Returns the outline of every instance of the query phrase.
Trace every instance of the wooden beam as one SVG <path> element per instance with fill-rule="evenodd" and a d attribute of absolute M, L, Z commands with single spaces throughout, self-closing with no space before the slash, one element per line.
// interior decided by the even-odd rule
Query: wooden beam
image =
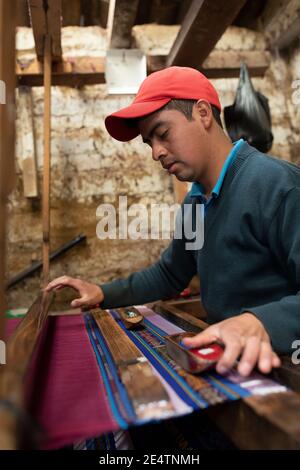
<path fill-rule="evenodd" d="M 43 268 L 43 283 L 44 287 L 48 284 L 49 280 L 50 252 L 50 167 L 51 145 L 51 39 L 50 35 L 46 35 L 45 40 L 44 65 L 44 156 L 43 179 L 43 205 L 42 209 L 43 225 L 43 248 L 42 252 Z"/>
<path fill-rule="evenodd" d="M 252 77 L 257 76 L 263 76 L 270 65 L 271 57 L 270 53 L 267 51 L 225 51 L 214 50 L 210 54 L 201 67 L 196 66 L 196 68 L 203 72 L 208 78 L 239 78 L 241 62 L 245 62 L 248 66 L 249 72 Z M 167 56 L 148 56 L 147 60 L 148 64 L 148 72 L 152 72 L 166 68 Z"/>
<path fill-rule="evenodd" d="M 25 131 L 22 135 L 21 140 L 22 158 L 21 162 L 22 168 L 23 180 L 24 196 L 28 198 L 34 198 L 38 196 L 37 170 L 36 159 L 36 155 L 35 134 L 34 129 L 33 108 L 32 91 L 30 87 L 20 87 L 18 100 L 19 104 L 19 118 Z"/>
<path fill-rule="evenodd" d="M 136 19 L 139 2 L 138 0 L 131 0 L 129 3 L 128 0 L 114 0 L 115 2 L 114 14 L 112 24 L 111 34 L 110 41 L 110 49 L 115 48 L 131 48 L 131 30 L 134 24 Z"/>
<path fill-rule="evenodd" d="M 15 62 L 15 35 L 16 17 L 15 4 L 6 0 L 0 0 L 0 340 L 4 339 L 5 314 L 6 306 L 4 291 L 4 285 L 6 253 L 6 221 L 7 217 L 6 208 L 7 197 L 14 185 L 15 120 L 15 103 L 14 99 L 15 93 L 15 76 L 14 72 Z M 0 449 L 15 449 L 17 445 L 16 431 L 17 423 L 16 417 L 4 406 L 0 406 Z M 1 385 L 7 365 L 0 364 L 0 400 L 5 398 L 1 393 Z"/>
<path fill-rule="evenodd" d="M 24 436 L 24 432 L 28 432 L 28 429 L 21 429 L 25 426 L 21 419 L 24 415 L 25 398 L 24 393 L 24 379 L 34 351 L 37 346 L 43 328 L 47 326 L 47 318 L 49 309 L 54 297 L 53 293 L 40 292 L 38 296 L 8 341 L 7 346 L 7 365 L 1 366 L 0 387 L 0 399 L 3 400 L 5 406 L 0 406 L 0 449 L 22 448 L 22 442 L 20 442 Z M 4 441 L 3 426 L 9 424 L 12 436 L 11 442 Z M 26 437 L 27 441 L 34 436 L 27 436 Z"/>
<path fill-rule="evenodd" d="M 8 2 L 5 0 L 0 0 L 0 261 L 0 339 L 3 339 L 4 311 L 5 311 L 4 292 L 5 261 L 6 215 L 6 207 L 7 197 L 13 188 L 15 179 L 14 174 L 15 134 L 15 76 L 14 72 L 15 62 L 15 31 L 16 17 L 13 2 Z"/>
<path fill-rule="evenodd" d="M 262 29 L 271 48 L 275 48 L 282 49 L 286 48 L 300 36 L 300 9 L 299 0 L 291 0 L 283 2 L 282 0 L 269 0 L 261 18 Z"/>
<path fill-rule="evenodd" d="M 167 66 L 177 65 L 194 67 L 199 69 L 227 28 L 233 21 L 247 0 L 233 0 L 229 2 L 225 2 L 222 0 L 216 0 L 213 2 L 209 0 L 193 0 L 193 1 L 187 13 L 167 59 Z"/>
<path fill-rule="evenodd" d="M 52 66 L 52 85 L 81 87 L 85 85 L 94 84 L 105 83 L 105 77 L 104 73 L 105 69 L 105 58 L 85 57 L 78 57 L 65 59 L 61 62 L 54 63 Z M 17 86 L 43 86 L 43 68 L 40 62 L 36 60 L 26 63 L 16 63 Z"/>
<path fill-rule="evenodd" d="M 209 78 L 220 78 L 239 77 L 240 69 L 240 65 L 242 61 L 246 62 L 251 76 L 263 76 L 270 64 L 270 53 L 266 51 L 213 51 L 205 62 L 203 68 L 199 69 Z M 70 86 L 79 87 L 84 85 L 105 83 L 105 58 L 85 57 L 78 57 L 65 59 L 61 62 L 53 64 L 52 71 L 52 85 Z M 26 63 L 16 63 L 17 86 L 43 86 L 43 69 L 41 64 L 37 60 Z M 166 67 L 166 56 L 148 56 L 147 60 L 148 64 L 148 74 Z"/>
<path fill-rule="evenodd" d="M 61 0 L 49 0 L 45 2 L 45 0 L 28 0 L 29 4 L 31 23 L 33 31 L 36 52 L 38 60 L 42 61 L 44 56 L 44 49 L 45 37 L 47 33 L 51 37 L 52 51 L 52 61 L 60 61 L 62 56 L 61 39 L 61 25 L 62 11 Z M 44 7 L 46 4 L 46 10 Z"/>

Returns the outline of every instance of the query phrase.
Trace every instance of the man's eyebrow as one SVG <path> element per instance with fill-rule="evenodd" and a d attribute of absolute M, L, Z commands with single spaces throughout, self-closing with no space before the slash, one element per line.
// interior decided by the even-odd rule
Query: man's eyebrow
<path fill-rule="evenodd" d="M 156 129 L 162 125 L 165 124 L 163 121 L 158 121 L 151 129 L 148 135 L 149 136 L 143 137 L 143 142 L 146 143 L 148 142 L 150 138 L 152 138 L 153 135 Z"/>

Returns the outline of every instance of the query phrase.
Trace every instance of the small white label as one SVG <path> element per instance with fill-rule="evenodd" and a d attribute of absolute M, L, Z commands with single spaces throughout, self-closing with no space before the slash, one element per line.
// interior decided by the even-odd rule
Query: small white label
<path fill-rule="evenodd" d="M 204 355 L 207 355 L 212 353 L 215 351 L 211 348 L 206 348 L 202 349 L 199 349 L 198 352 Z"/>

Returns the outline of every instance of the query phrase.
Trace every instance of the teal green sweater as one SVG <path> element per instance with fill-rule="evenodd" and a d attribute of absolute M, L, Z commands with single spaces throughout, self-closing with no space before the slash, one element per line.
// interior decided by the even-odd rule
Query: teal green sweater
<path fill-rule="evenodd" d="M 182 291 L 198 271 L 201 283 L 201 298 L 208 315 L 208 323 L 215 323 L 249 310 L 261 320 L 270 336 L 274 349 L 280 353 L 291 353 L 293 340 L 300 339 L 300 168 L 287 162 L 275 159 L 259 152 L 245 142 L 239 148 L 235 159 L 227 171 L 219 196 L 210 206 L 205 217 L 203 247 L 197 251 L 189 251 L 185 249 L 186 239 L 174 239 L 163 253 L 159 261 L 147 269 L 131 274 L 128 278 L 101 285 L 104 293 L 103 308 L 145 303 L 156 300 L 168 298 Z M 192 203 L 194 199 L 189 192 L 183 204 Z"/>

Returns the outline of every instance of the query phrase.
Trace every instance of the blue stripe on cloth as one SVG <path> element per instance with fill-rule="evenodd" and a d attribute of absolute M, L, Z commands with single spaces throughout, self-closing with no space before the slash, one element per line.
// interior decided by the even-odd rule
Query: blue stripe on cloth
<path fill-rule="evenodd" d="M 122 403 L 124 407 L 130 421 L 135 421 L 137 418 L 132 405 L 131 401 L 128 396 L 127 391 L 124 385 L 120 380 L 118 372 L 114 361 L 111 355 L 110 351 L 100 330 L 97 324 L 93 318 L 91 318 L 94 327 L 94 331 L 104 353 L 106 357 L 109 368 L 109 372 L 110 372 L 112 376 Z"/>
<path fill-rule="evenodd" d="M 208 380 L 214 385 L 212 386 L 218 387 L 226 394 L 230 397 L 232 391 L 236 393 L 238 398 L 243 398 L 251 395 L 251 393 L 244 388 L 228 380 L 225 376 L 220 376 L 217 372 L 213 372 L 210 374 L 208 374 L 207 379 Z M 225 392 L 225 387 L 230 390 L 230 392 Z"/>
<path fill-rule="evenodd" d="M 111 387 L 109 379 L 106 370 L 99 352 L 97 347 L 92 333 L 93 331 L 92 327 L 90 323 L 90 319 L 86 314 L 85 319 L 86 328 L 98 363 L 103 381 L 106 391 L 108 400 L 114 417 L 119 425 L 123 429 L 128 429 L 128 424 L 120 413 L 113 393 Z"/>
<path fill-rule="evenodd" d="M 234 383 L 228 380 L 223 376 L 214 371 L 212 372 L 208 372 L 201 375 L 201 379 L 206 381 L 216 389 L 223 393 L 226 397 L 232 400 L 245 397 L 251 395 L 245 389 Z M 168 335 L 157 326 L 152 323 L 146 318 L 144 318 L 143 322 L 147 329 L 151 331 L 159 340 L 164 342 L 164 337 Z M 126 333 L 128 332 L 124 326 L 122 321 L 116 311 L 114 317 L 119 323 Z M 138 331 L 136 334 L 139 335 Z M 150 345 L 150 350 L 152 349 Z"/>
<path fill-rule="evenodd" d="M 163 377 L 172 387 L 179 396 L 183 400 L 194 409 L 209 407 L 209 403 L 193 390 L 166 361 L 161 358 L 158 353 L 149 346 L 146 341 L 141 338 L 137 333 L 126 329 L 122 321 L 118 321 L 120 326 L 139 349 Z"/>

